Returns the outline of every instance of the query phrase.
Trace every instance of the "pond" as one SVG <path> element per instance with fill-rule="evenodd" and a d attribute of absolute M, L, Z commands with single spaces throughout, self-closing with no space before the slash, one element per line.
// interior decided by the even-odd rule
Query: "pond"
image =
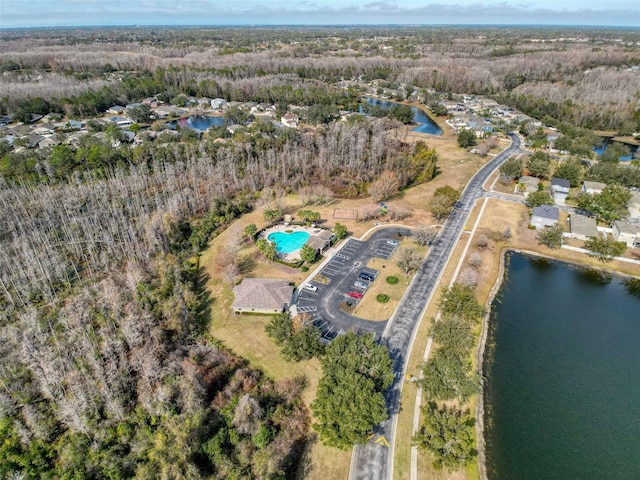
<path fill-rule="evenodd" d="M 423 111 L 415 107 L 410 107 L 414 114 L 414 122 L 418 124 L 415 128 L 412 129 L 413 132 L 424 133 L 435 135 L 442 135 L 442 131 L 438 125 Z M 364 97 L 369 104 L 388 109 L 399 104 L 397 103 L 368 97 Z"/>
<path fill-rule="evenodd" d="M 188 127 L 200 131 L 204 131 L 213 126 L 221 126 L 225 124 L 225 119 L 221 116 L 191 116 L 193 117 L 183 118 L 170 122 L 170 123 L 174 129 L 176 125 L 183 127 Z"/>
<path fill-rule="evenodd" d="M 559 262 L 535 259 L 518 254 L 509 255 L 505 281 L 492 307 L 484 370 L 487 379 L 485 394 L 485 415 L 488 476 L 490 480 L 615 479 L 640 478 L 640 458 L 638 451 L 640 432 L 640 382 L 638 376 L 640 361 L 640 281 L 626 281 L 602 273 L 576 268 Z"/>

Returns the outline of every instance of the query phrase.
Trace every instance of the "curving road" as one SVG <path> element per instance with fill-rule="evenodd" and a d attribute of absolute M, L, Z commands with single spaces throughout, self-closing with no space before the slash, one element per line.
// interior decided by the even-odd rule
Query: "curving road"
<path fill-rule="evenodd" d="M 390 480 L 393 476 L 393 451 L 395 431 L 400 404 L 400 395 L 411 343 L 427 305 L 437 286 L 440 278 L 462 231 L 468 215 L 476 200 L 484 195 L 483 185 L 496 168 L 520 149 L 520 139 L 516 134 L 510 133 L 511 145 L 483 166 L 469 181 L 457 204 L 434 242 L 403 299 L 387 325 L 381 340 L 388 348 L 394 362 L 395 381 L 385 394 L 389 411 L 389 419 L 376 427 L 375 434 L 368 444 L 354 446 L 349 480 Z"/>

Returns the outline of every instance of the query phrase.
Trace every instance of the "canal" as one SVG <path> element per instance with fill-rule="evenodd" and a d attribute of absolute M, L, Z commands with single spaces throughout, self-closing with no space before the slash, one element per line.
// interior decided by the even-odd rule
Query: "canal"
<path fill-rule="evenodd" d="M 509 254 L 504 282 L 492 307 L 484 365 L 485 385 L 485 433 L 488 476 L 490 480 L 615 479 L 640 478 L 640 290 L 638 282 L 625 280 L 602 273 L 576 268 L 563 263 Z"/>

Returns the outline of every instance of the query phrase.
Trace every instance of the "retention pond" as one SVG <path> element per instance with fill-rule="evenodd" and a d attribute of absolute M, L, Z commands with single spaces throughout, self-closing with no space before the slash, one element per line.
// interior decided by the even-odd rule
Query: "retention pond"
<path fill-rule="evenodd" d="M 504 282 L 492 308 L 483 372 L 487 379 L 485 391 L 485 432 L 488 479 L 495 480 L 640 479 L 640 289 L 638 281 L 621 279 L 604 273 L 581 269 L 559 262 L 536 259 L 512 253 L 508 257 Z"/>

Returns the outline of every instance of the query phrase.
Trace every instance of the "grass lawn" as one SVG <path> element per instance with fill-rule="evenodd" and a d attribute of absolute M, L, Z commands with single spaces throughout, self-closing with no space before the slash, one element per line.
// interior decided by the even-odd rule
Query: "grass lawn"
<path fill-rule="evenodd" d="M 417 245 L 415 241 L 404 238 L 388 261 L 380 258 L 374 258 L 369 261 L 366 266 L 379 272 L 377 278 L 371 285 L 354 311 L 354 316 L 369 320 L 387 320 L 392 315 L 410 282 L 414 275 L 405 275 L 396 264 L 395 259 L 400 249 L 407 248 L 413 248 L 417 250 L 423 258 L 426 253 L 426 247 L 421 247 Z M 385 303 L 382 303 L 377 300 L 377 294 L 385 294 L 389 296 L 389 300 Z M 399 282 L 395 284 L 388 283 L 386 279 L 389 276 L 394 276 L 398 278 Z"/>

